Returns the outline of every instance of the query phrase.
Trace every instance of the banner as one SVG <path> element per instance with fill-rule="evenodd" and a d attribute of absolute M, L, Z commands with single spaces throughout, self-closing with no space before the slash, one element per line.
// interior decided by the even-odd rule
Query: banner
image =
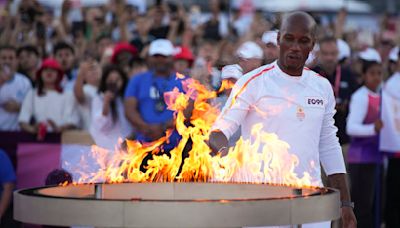
<path fill-rule="evenodd" d="M 0 148 L 6 151 L 11 159 L 16 171 L 17 179 L 17 189 L 44 186 L 47 175 L 55 169 L 63 168 L 72 174 L 74 181 L 78 181 L 82 173 L 98 171 L 97 161 L 91 160 L 91 145 L 95 143 L 91 138 L 89 133 L 81 131 L 68 131 L 62 134 L 48 133 L 42 141 L 38 141 L 35 135 L 23 132 L 0 132 Z"/>

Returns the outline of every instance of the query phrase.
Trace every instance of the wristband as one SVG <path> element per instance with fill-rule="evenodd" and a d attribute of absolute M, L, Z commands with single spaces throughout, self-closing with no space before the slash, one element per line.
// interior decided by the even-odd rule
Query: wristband
<path fill-rule="evenodd" d="M 352 207 L 350 208 L 354 209 L 354 202 L 346 201 L 341 201 L 341 208 L 346 207 Z"/>

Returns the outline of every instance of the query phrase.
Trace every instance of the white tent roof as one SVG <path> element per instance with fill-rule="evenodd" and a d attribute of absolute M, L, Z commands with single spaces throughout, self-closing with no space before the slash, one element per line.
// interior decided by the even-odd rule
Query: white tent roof
<path fill-rule="evenodd" d="M 357 13 L 366 13 L 371 12 L 371 6 L 366 3 L 354 0 L 252 0 L 253 4 L 256 8 L 261 9 L 272 12 L 284 12 L 296 10 L 312 11 L 316 11 L 335 12 L 339 10 L 344 7 L 350 12 Z M 238 6 L 244 0 L 232 0 L 232 6 Z"/>

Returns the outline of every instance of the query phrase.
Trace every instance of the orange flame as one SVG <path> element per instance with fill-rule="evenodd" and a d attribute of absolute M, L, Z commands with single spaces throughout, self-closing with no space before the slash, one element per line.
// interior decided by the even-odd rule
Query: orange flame
<path fill-rule="evenodd" d="M 221 81 L 223 82 L 222 83 L 220 88 L 218 92 L 219 93 L 223 92 L 223 91 L 232 89 L 234 86 L 235 84 L 236 83 L 230 80 L 225 79 Z"/>
<path fill-rule="evenodd" d="M 171 131 L 167 132 L 166 136 L 150 143 L 143 144 L 137 141 L 126 141 L 127 150 L 116 149 L 112 156 L 97 146 L 92 146 L 93 156 L 97 158 L 100 168 L 97 172 L 81 175 L 80 183 L 107 182 L 111 183 L 130 182 L 170 182 L 174 181 L 211 182 L 239 182 L 268 183 L 301 187 L 315 185 L 309 173 L 304 173 L 303 177 L 298 177 L 294 171 L 300 160 L 296 156 L 288 152 L 289 145 L 274 134 L 263 132 L 261 124 L 256 124 L 252 130 L 252 140 L 239 139 L 235 147 L 229 148 L 229 153 L 225 156 L 218 155 L 214 157 L 210 155 L 211 150 L 207 144 L 211 131 L 211 127 L 220 113 L 219 109 L 211 105 L 209 101 L 216 97 L 216 92 L 207 90 L 205 86 L 192 79 L 183 80 L 184 94 L 177 89 L 165 94 L 165 99 L 168 109 L 175 111 L 175 119 L 176 129 L 182 138 L 178 145 L 170 152 L 170 156 L 163 154 L 159 154 L 161 145 L 168 140 Z M 185 125 L 184 111 L 188 106 L 191 99 L 193 103 L 193 109 L 189 126 Z M 140 171 L 140 167 L 143 160 L 149 153 L 153 154 L 153 159 L 148 161 L 145 172 Z M 182 154 L 189 139 L 193 142 L 187 158 L 182 162 Z"/>

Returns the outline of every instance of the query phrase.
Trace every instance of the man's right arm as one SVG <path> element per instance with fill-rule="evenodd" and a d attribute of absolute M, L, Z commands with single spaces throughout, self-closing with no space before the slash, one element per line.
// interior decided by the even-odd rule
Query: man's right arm
<path fill-rule="evenodd" d="M 212 128 L 208 143 L 214 154 L 220 151 L 224 155 L 227 151 L 228 144 L 228 140 L 237 130 L 242 123 L 247 114 L 250 109 L 250 105 L 254 103 L 253 93 L 257 90 L 254 83 L 250 83 L 253 77 L 248 77 L 244 76 L 236 82 L 224 107 L 220 115 L 215 122 Z"/>

